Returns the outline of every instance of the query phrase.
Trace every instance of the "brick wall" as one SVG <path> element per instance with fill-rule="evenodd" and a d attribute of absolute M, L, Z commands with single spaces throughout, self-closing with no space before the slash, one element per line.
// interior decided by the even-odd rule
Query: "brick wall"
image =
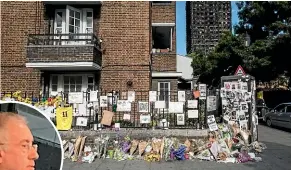
<path fill-rule="evenodd" d="M 150 2 L 109 2 L 107 1 L 102 4 L 100 19 L 99 37 L 102 37 L 103 41 L 103 56 L 102 66 L 103 66 L 101 78 L 101 87 L 105 90 L 124 90 L 128 88 L 126 82 L 130 79 L 133 83 L 132 89 L 145 90 L 149 90 L 149 73 L 150 51 L 149 43 L 150 39 L 149 28 L 150 30 L 150 22 L 149 18 L 150 10 Z"/>
<path fill-rule="evenodd" d="M 1 91 L 14 91 L 18 90 L 39 92 L 40 73 L 36 70 L 27 68 L 25 67 L 26 57 L 26 53 L 27 35 L 29 34 L 42 33 L 44 26 L 43 11 L 43 6 L 41 2 L 12 1 L 8 1 L 4 2 L 1 2 L 1 69 Z M 38 17 L 36 17 L 36 10 L 38 6 Z"/>
<path fill-rule="evenodd" d="M 168 71 L 176 71 L 176 53 L 163 53 L 159 54 L 154 54 L 153 56 L 153 60 L 152 64 L 153 68 L 153 71 L 159 71 L 163 72 Z"/>
<path fill-rule="evenodd" d="M 27 54 L 27 61 L 30 62 L 93 62 L 93 61 L 101 65 L 101 56 L 99 51 L 97 50 L 92 46 L 75 46 L 73 47 L 60 47 L 62 48 L 54 47 L 28 47 Z"/>
<path fill-rule="evenodd" d="M 153 54 L 152 58 L 153 68 L 154 71 L 176 71 L 176 27 L 173 28 L 172 39 L 172 48 L 171 52 L 167 53 L 158 54 Z M 152 23 L 176 23 L 176 2 L 172 2 L 170 3 L 162 4 L 152 5 Z"/>

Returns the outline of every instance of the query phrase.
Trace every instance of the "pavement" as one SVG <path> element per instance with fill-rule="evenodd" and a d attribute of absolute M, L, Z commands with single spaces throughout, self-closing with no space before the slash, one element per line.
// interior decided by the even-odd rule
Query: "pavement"
<path fill-rule="evenodd" d="M 65 160 L 63 166 L 63 170 L 210 170 L 212 169 L 227 170 L 231 169 L 236 170 L 271 170 L 275 169 L 282 170 L 290 170 L 291 164 L 291 133 L 289 132 L 274 128 L 270 128 L 263 125 L 259 125 L 259 141 L 266 144 L 267 148 L 260 156 L 264 160 L 261 162 L 253 162 L 241 164 L 225 163 L 220 163 L 196 160 L 182 161 L 151 163 L 144 161 L 140 160 L 120 161 L 120 162 L 113 160 L 109 159 L 101 160 L 95 160 L 92 164 L 84 163 L 78 163 L 70 162 L 70 160 Z"/>

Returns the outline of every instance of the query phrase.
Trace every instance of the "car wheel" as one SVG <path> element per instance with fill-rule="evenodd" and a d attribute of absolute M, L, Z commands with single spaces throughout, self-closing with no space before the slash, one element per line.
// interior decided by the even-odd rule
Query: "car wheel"
<path fill-rule="evenodd" d="M 269 118 L 268 117 L 266 121 L 267 125 L 267 126 L 271 127 L 272 125 L 271 119 Z"/>

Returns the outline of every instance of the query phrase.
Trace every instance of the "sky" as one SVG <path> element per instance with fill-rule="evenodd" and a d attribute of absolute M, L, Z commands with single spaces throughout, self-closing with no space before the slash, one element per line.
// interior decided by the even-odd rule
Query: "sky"
<path fill-rule="evenodd" d="M 186 17 L 185 6 L 186 2 L 184 1 L 177 1 L 176 8 L 176 26 L 177 48 L 177 54 L 184 55 L 186 55 Z M 237 10 L 238 12 L 237 6 L 236 6 L 234 1 L 231 2 L 232 10 L 232 25 L 234 25 L 239 22 L 238 21 Z"/>

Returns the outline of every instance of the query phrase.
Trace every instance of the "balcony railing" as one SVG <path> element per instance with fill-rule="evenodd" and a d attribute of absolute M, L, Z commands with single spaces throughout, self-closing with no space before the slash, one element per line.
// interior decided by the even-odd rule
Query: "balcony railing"
<path fill-rule="evenodd" d="M 65 46 L 72 45 L 70 46 L 88 45 L 92 45 L 98 49 L 100 50 L 101 49 L 101 45 L 100 41 L 95 34 L 81 33 L 79 34 L 32 34 L 28 36 L 28 46 Z"/>
<path fill-rule="evenodd" d="M 101 66 L 102 61 L 101 42 L 96 35 L 92 34 L 39 34 L 37 35 L 29 35 L 27 45 L 27 62 L 31 63 L 48 62 L 93 62 Z"/>

